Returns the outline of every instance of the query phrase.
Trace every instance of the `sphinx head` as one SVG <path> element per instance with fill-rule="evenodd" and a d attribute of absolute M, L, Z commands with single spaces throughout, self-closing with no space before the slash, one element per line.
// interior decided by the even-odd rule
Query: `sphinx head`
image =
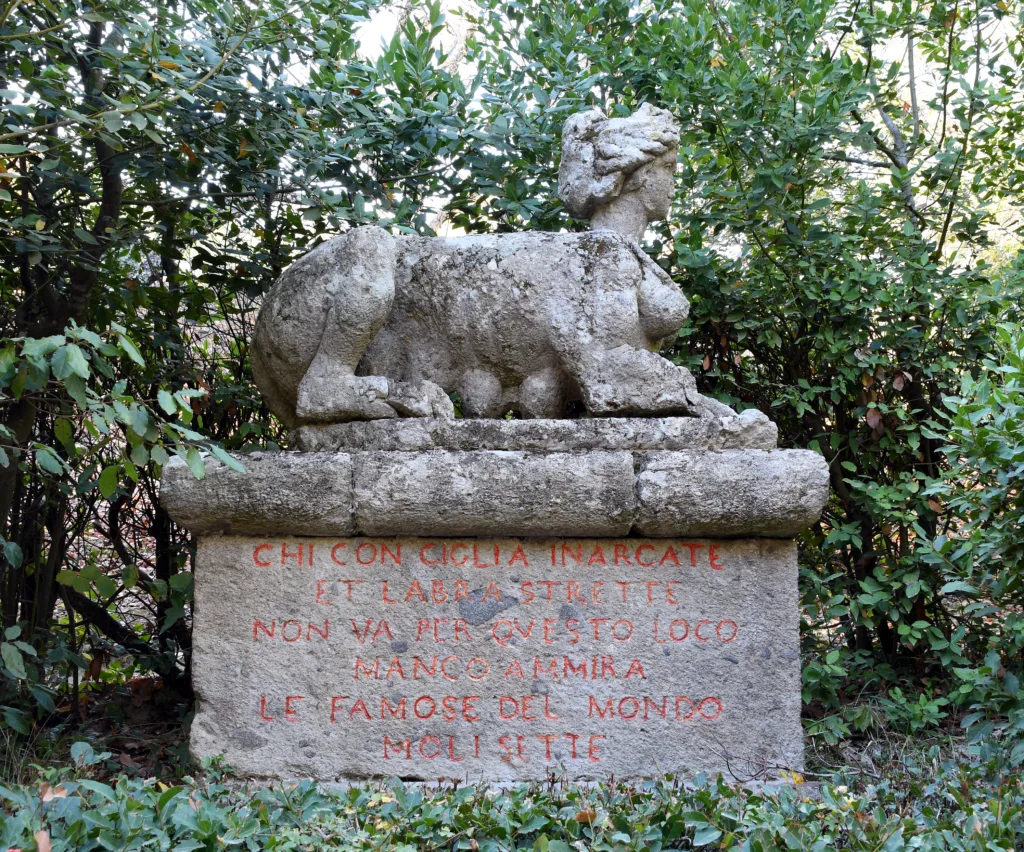
<path fill-rule="evenodd" d="M 639 240 L 649 222 L 667 217 L 674 191 L 673 180 L 679 141 L 679 126 L 668 111 L 645 104 L 627 118 L 609 118 L 598 108 L 572 116 L 563 127 L 562 160 L 559 175 L 559 195 L 569 213 L 578 219 L 590 219 L 596 230 L 613 230 Z"/>

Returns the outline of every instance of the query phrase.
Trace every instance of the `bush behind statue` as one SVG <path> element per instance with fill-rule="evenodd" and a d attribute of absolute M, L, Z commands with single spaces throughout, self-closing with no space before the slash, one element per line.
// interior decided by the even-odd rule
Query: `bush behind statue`
<path fill-rule="evenodd" d="M 358 59 L 353 27 L 367 12 L 362 3 L 204 2 L 183 10 L 129 1 L 100 8 L 72 3 L 67 14 L 16 3 L 0 25 L 2 75 L 26 87 L 0 91 L 9 113 L 3 136 L 2 328 L 3 508 L 4 706 L 49 712 L 47 683 L 76 700 L 81 657 L 124 652 L 176 684 L 188 684 L 189 542 L 154 501 L 163 455 L 180 451 L 199 473 L 209 437 L 232 449 L 264 445 L 282 436 L 251 386 L 247 348 L 254 295 L 265 291 L 290 258 L 353 224 L 379 223 L 399 232 L 429 233 L 433 199 L 444 198 L 447 220 L 472 232 L 570 227 L 555 190 L 560 125 L 589 103 L 619 115 L 646 101 L 669 109 L 681 122 L 681 179 L 670 226 L 648 248 L 692 300 L 691 320 L 675 345 L 675 358 L 698 373 L 702 391 L 771 414 L 788 446 L 816 446 L 830 462 L 833 497 L 824 521 L 803 543 L 805 696 L 816 732 L 836 738 L 886 712 L 908 728 L 933 725 L 961 706 L 990 699 L 993 711 L 1015 706 L 1019 624 L 1009 614 L 1020 580 L 1012 473 L 1019 463 L 1014 401 L 993 403 L 1000 322 L 1020 323 L 1024 268 L 1011 262 L 1020 242 L 997 240 L 1024 177 L 1024 100 L 1019 0 L 955 8 L 757 0 L 728 4 L 660 0 L 638 7 L 615 0 L 570 4 L 482 2 L 462 20 L 470 36 L 456 49 L 437 49 L 447 27 L 437 5 L 414 10 L 374 64 Z M 949 396 L 992 411 L 949 428 L 939 424 Z M 449 60 L 463 49 L 477 76 L 464 82 Z M 309 78 L 298 86 L 287 69 L 307 62 Z M 983 492 L 956 485 L 984 472 Z M 8 713 L 6 721 L 28 728 L 31 714 Z M 925 65 L 942 87 L 921 86 Z"/>

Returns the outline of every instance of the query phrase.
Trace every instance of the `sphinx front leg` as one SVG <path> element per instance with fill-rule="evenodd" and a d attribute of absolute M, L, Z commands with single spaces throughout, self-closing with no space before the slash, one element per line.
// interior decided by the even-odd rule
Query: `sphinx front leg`
<path fill-rule="evenodd" d="M 610 350 L 586 351 L 573 371 L 579 383 L 582 401 L 592 415 L 674 415 L 699 416 L 702 409 L 694 378 L 689 371 L 672 363 L 655 352 L 623 345 Z"/>
<path fill-rule="evenodd" d="M 323 368 L 307 374 L 300 385 L 296 410 L 298 417 L 305 423 L 319 422 L 323 423 L 391 418 L 398 417 L 398 412 L 386 402 L 388 395 L 388 380 L 383 377 L 363 377 L 336 372 L 333 364 L 321 364 L 313 366 Z"/>

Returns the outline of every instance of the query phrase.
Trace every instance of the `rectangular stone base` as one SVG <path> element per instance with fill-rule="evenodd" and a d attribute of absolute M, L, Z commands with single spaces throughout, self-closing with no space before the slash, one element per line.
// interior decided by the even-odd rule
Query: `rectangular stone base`
<path fill-rule="evenodd" d="M 330 780 L 395 776 L 407 779 L 463 778 L 497 782 L 542 779 L 563 767 L 574 780 L 722 772 L 730 781 L 773 780 L 781 768 L 802 769 L 796 545 L 788 540 L 559 539 L 555 540 L 262 538 L 201 536 L 195 573 L 194 680 L 199 705 L 190 736 L 195 756 L 224 754 L 233 770 L 249 775 Z"/>

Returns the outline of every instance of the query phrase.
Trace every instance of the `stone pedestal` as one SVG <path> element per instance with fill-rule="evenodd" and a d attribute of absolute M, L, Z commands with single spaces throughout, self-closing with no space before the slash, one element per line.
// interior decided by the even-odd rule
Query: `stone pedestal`
<path fill-rule="evenodd" d="M 167 465 L 160 498 L 174 519 L 199 534 L 195 589 L 194 680 L 198 703 L 190 745 L 197 756 L 223 753 L 235 770 L 258 776 L 364 779 L 385 776 L 510 781 L 543 778 L 562 768 L 575 780 L 721 772 L 735 780 L 770 780 L 802 765 L 796 547 L 791 537 L 817 520 L 828 492 L 827 466 L 814 452 L 775 449 L 775 427 L 757 413 L 738 417 L 548 421 L 383 421 L 300 428 L 297 439 L 306 452 L 249 455 L 242 475 L 208 460 L 206 479 L 197 482 L 183 465 Z"/>

